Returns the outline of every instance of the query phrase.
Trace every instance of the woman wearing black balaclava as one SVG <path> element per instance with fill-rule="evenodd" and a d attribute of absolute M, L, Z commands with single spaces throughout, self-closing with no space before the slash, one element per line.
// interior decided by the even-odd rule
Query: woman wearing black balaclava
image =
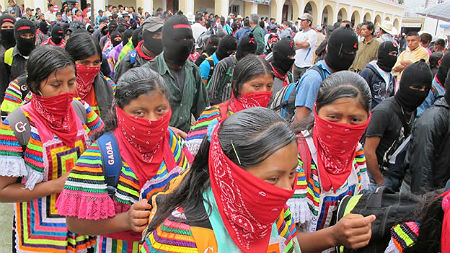
<path fill-rule="evenodd" d="M 206 44 L 205 49 L 200 56 L 196 59 L 195 64 L 198 66 L 207 58 L 211 56 L 216 50 L 220 41 L 218 36 L 216 35 L 211 35 L 207 41 Z"/>
<path fill-rule="evenodd" d="M 15 42 L 14 31 L 14 25 L 16 20 L 12 16 L 5 14 L 0 17 L 0 55 L 10 48 L 15 46 L 16 40 Z"/>
<path fill-rule="evenodd" d="M 386 41 L 381 44 L 378 49 L 378 60 L 370 62 L 366 65 L 366 68 L 359 73 L 367 82 L 370 88 L 372 97 L 372 109 L 382 101 L 385 99 L 394 95 L 394 86 L 395 82 L 393 77 L 391 73 L 392 69 L 395 64 L 397 60 L 398 50 L 398 46 L 391 41 Z"/>
<path fill-rule="evenodd" d="M 418 107 L 417 112 L 417 117 L 420 117 L 425 110 L 433 105 L 436 100 L 443 96 L 446 91 L 445 83 L 446 81 L 448 71 L 449 73 L 450 63 L 450 53 L 446 53 L 440 61 L 440 65 L 437 73 L 434 77 L 432 84 L 432 88 L 424 102 Z"/>
<path fill-rule="evenodd" d="M 273 96 L 280 90 L 285 86 L 289 85 L 293 80 L 292 74 L 288 71 L 291 69 L 294 62 L 295 50 L 295 45 L 292 39 L 288 38 L 284 38 L 276 43 L 272 49 L 273 55 L 272 59 L 270 62 L 270 64 L 274 73 L 275 78 L 274 79 L 272 95 Z"/>
<path fill-rule="evenodd" d="M 393 97 L 386 99 L 373 109 L 371 121 L 367 129 L 365 144 L 364 148 L 367 162 L 367 167 L 371 181 L 370 189 L 374 190 L 379 186 L 384 185 L 392 190 L 398 190 L 399 184 L 397 176 L 387 170 L 390 157 L 393 153 L 408 136 L 411 132 L 412 125 L 414 120 L 417 107 L 425 100 L 431 87 L 432 77 L 431 71 L 424 59 L 412 64 L 405 69 L 402 76 L 399 89 Z"/>

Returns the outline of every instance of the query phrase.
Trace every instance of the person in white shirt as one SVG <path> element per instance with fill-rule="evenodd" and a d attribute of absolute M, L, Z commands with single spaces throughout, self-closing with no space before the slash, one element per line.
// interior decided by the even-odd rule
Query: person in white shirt
<path fill-rule="evenodd" d="M 312 15 L 308 13 L 305 13 L 299 18 L 300 22 L 300 26 L 302 30 L 297 33 L 294 37 L 294 41 L 296 46 L 296 50 L 293 75 L 294 81 L 298 81 L 301 77 L 313 64 L 313 56 L 314 54 L 313 49 L 317 41 L 317 35 L 314 29 L 312 29 L 312 25 L 313 19 Z"/>
<path fill-rule="evenodd" d="M 197 42 L 199 37 L 202 33 L 207 31 L 206 27 L 205 26 L 205 20 L 202 14 L 203 13 L 197 13 L 195 17 L 195 23 L 192 25 L 191 25 L 194 41 L 195 39 L 196 46 L 195 46 L 197 50 L 199 48 L 196 42 Z"/>

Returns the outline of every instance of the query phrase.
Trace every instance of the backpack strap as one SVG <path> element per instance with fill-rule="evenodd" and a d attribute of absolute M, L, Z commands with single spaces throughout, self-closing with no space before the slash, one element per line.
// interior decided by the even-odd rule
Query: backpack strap
<path fill-rule="evenodd" d="M 306 138 L 303 134 L 304 133 L 299 133 L 297 136 L 297 145 L 301 160 L 302 160 L 303 164 L 303 169 L 305 173 L 306 179 L 307 182 L 311 172 L 311 164 L 312 158 L 309 147 L 307 143 Z"/>
<path fill-rule="evenodd" d="M 15 136 L 22 147 L 23 149 L 27 146 L 29 139 L 31 135 L 31 129 L 28 118 L 25 115 L 21 108 L 19 107 L 6 117 L 13 131 Z"/>
<path fill-rule="evenodd" d="M 320 75 L 322 79 L 322 81 L 326 79 L 324 70 L 322 70 L 324 69 L 318 66 L 319 65 L 315 65 L 313 66 L 309 69 L 317 71 Z"/>
<path fill-rule="evenodd" d="M 130 60 L 130 64 L 133 65 L 134 65 L 134 64 L 136 61 L 136 56 L 137 52 L 135 49 L 131 51 L 130 54 L 130 58 L 129 56 Z"/>
<path fill-rule="evenodd" d="M 80 120 L 81 118 L 82 122 L 87 123 L 87 113 L 85 108 L 83 104 L 79 101 L 75 99 L 72 101 L 72 105 L 75 111 Z"/>
<path fill-rule="evenodd" d="M 122 158 L 121 158 L 117 140 L 112 132 L 107 132 L 97 139 L 97 144 L 100 150 L 101 155 L 103 164 L 103 171 L 105 179 L 107 186 L 108 195 L 112 197 L 115 193 L 118 181 L 122 166 Z"/>
<path fill-rule="evenodd" d="M 12 66 L 13 60 L 13 53 L 14 47 L 12 47 L 5 51 L 4 56 L 4 63 L 10 66 Z"/>
<path fill-rule="evenodd" d="M 210 69 L 208 77 L 208 81 L 210 80 L 213 74 L 214 68 L 215 67 L 213 58 L 211 57 L 209 57 L 205 59 L 208 61 L 208 62 L 210 66 Z M 208 86 L 207 89 L 209 88 Z"/>

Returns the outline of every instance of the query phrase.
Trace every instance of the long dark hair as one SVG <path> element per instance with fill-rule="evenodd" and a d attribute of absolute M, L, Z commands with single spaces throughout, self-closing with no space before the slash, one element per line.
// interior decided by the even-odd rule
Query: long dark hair
<path fill-rule="evenodd" d="M 444 191 L 441 189 L 423 195 L 422 205 L 417 213 L 417 217 L 415 219 L 419 224 L 419 235 L 416 243 L 412 247 L 405 249 L 404 253 L 420 253 L 424 252 L 435 253 L 440 252 L 441 248 L 441 238 L 442 226 L 444 214 L 442 207 L 442 202 L 443 198 L 440 196 Z"/>
<path fill-rule="evenodd" d="M 41 82 L 50 76 L 51 73 L 59 69 L 69 66 L 73 67 L 75 72 L 75 67 L 73 62 L 70 56 L 62 49 L 58 47 L 52 46 L 41 46 L 32 51 L 31 55 L 27 62 L 27 74 L 28 74 L 26 82 L 29 90 L 36 94 L 39 92 Z"/>
<path fill-rule="evenodd" d="M 264 59 L 255 55 L 251 54 L 238 61 L 234 69 L 231 86 L 234 97 L 238 98 L 240 94 L 240 90 L 244 83 L 259 75 L 269 74 L 273 76 L 274 75 L 271 67 L 269 63 Z"/>
<path fill-rule="evenodd" d="M 340 71 L 331 75 L 321 83 L 316 101 L 316 112 L 318 112 L 323 106 L 328 105 L 341 98 L 357 98 L 365 111 L 369 113 L 371 106 L 371 94 L 370 89 L 366 81 L 362 77 L 355 73 L 350 71 Z M 311 130 L 314 122 L 314 117 L 309 117 L 299 123 L 294 127 L 297 134 L 298 133 L 304 130 Z"/>
<path fill-rule="evenodd" d="M 117 120 L 115 107 L 117 106 L 122 109 L 133 100 L 144 94 L 158 90 L 161 91 L 169 100 L 169 91 L 162 77 L 156 72 L 148 68 L 133 68 L 124 73 L 118 80 L 114 96 L 113 105 L 110 111 L 105 115 L 104 120 L 105 127 L 97 133 L 94 134 L 93 138 L 96 139 L 106 132 L 112 131 L 117 128 Z"/>
<path fill-rule="evenodd" d="M 236 113 L 226 119 L 219 128 L 219 141 L 223 151 L 229 159 L 244 169 L 256 166 L 280 149 L 295 141 L 295 136 L 286 121 L 276 113 L 266 108 L 258 107 L 254 107 Z M 157 200 L 158 206 L 157 213 L 150 223 L 147 229 L 147 233 L 156 229 L 170 214 L 174 209 L 180 206 L 187 212 L 194 210 L 200 205 L 203 205 L 204 200 L 202 196 L 203 192 L 210 187 L 209 172 L 209 151 L 210 143 L 205 136 L 190 170 L 177 188 L 171 194 L 158 196 Z M 196 217 L 189 217 L 196 220 L 205 220 L 209 218 L 204 214 L 200 214 Z M 235 155 L 238 154 L 239 158 Z"/>
<path fill-rule="evenodd" d="M 102 59 L 102 52 L 98 44 L 94 42 L 93 37 L 87 32 L 80 32 L 72 35 L 67 41 L 65 49 L 70 55 L 74 61 L 81 60 L 88 58 L 96 54 Z"/>

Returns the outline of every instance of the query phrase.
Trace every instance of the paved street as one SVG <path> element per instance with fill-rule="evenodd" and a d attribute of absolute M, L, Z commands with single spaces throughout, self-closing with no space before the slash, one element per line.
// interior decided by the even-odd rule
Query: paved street
<path fill-rule="evenodd" d="M 13 204 L 11 203 L 0 203 L 0 253 L 6 253 L 11 252 L 11 232 L 13 212 Z"/>

